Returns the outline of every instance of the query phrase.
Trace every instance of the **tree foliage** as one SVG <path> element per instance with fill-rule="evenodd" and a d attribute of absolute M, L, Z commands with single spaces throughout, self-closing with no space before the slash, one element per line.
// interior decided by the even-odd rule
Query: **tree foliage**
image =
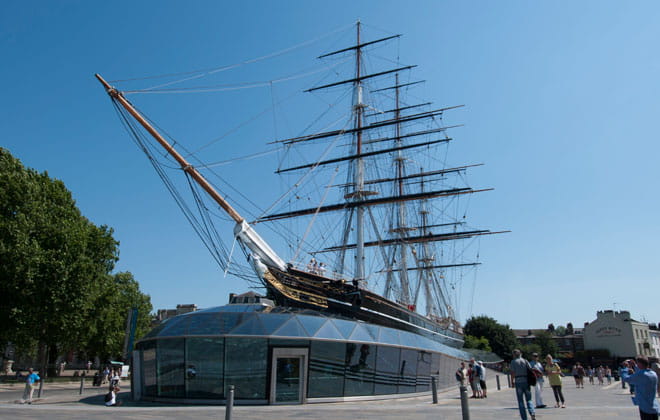
<path fill-rule="evenodd" d="M 538 352 L 541 358 L 544 359 L 546 355 L 550 354 L 554 357 L 557 357 L 558 347 L 556 343 L 553 339 L 551 334 L 547 331 L 543 331 L 536 334 L 535 344 L 536 344 L 540 347 Z"/>
<path fill-rule="evenodd" d="M 484 315 L 469 318 L 464 327 L 464 331 L 466 335 L 470 335 L 476 337 L 485 337 L 488 341 L 493 352 L 497 354 L 501 357 L 506 360 L 510 359 L 512 351 L 517 345 L 516 336 L 509 326 L 505 324 L 500 324 L 494 319 Z"/>
<path fill-rule="evenodd" d="M 19 348 L 26 349 L 38 344 L 40 356 L 45 360 L 45 354 L 50 353 L 51 361 L 60 351 L 77 350 L 82 346 L 88 346 L 91 336 L 84 334 L 95 314 L 94 305 L 100 295 L 108 293 L 110 273 L 118 259 L 118 243 L 112 236 L 113 230 L 106 226 L 96 226 L 81 214 L 71 194 L 62 181 L 51 179 L 47 174 L 26 168 L 5 149 L 0 148 L 0 297 L 0 346 L 12 341 Z"/>
<path fill-rule="evenodd" d="M 492 350 L 489 343 L 488 339 L 484 337 L 476 337 L 469 335 L 465 335 L 464 340 L 464 348 L 468 348 L 481 350 L 491 352 Z"/>

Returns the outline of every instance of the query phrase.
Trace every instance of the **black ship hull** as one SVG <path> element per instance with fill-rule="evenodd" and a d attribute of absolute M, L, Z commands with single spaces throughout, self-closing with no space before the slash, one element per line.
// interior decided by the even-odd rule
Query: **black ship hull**
<path fill-rule="evenodd" d="M 308 309 L 312 309 L 330 314 L 334 314 L 379 325 L 415 333 L 453 347 L 460 348 L 463 344 L 463 335 L 450 329 L 447 325 L 443 325 L 419 314 L 405 307 L 343 280 L 335 280 L 289 267 L 285 272 L 271 267 L 264 275 L 264 281 L 268 292 L 268 296 L 280 305 Z"/>

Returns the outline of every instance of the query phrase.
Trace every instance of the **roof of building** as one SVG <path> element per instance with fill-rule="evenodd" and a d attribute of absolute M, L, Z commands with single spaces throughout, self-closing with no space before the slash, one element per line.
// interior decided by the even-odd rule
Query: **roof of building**
<path fill-rule="evenodd" d="M 471 352 L 448 346 L 420 335 L 409 332 L 335 316 L 331 316 L 312 310 L 303 310 L 281 307 L 273 307 L 257 304 L 232 304 L 183 314 L 167 320 L 153 329 L 141 341 L 153 339 L 196 336 L 210 337 L 215 336 L 248 336 L 264 338 L 280 338 L 297 339 L 304 338 L 320 340 L 345 341 L 399 346 L 439 352 L 464 360 L 468 360 L 476 355 Z M 484 354 L 480 351 L 477 357 L 487 363 L 498 362 L 502 360 L 492 353 Z"/>

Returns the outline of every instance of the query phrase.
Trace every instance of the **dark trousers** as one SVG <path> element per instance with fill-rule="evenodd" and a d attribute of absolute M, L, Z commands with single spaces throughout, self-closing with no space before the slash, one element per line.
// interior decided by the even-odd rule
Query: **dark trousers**
<path fill-rule="evenodd" d="M 658 420 L 658 415 L 657 413 L 649 414 L 651 413 L 647 413 L 643 412 L 640 408 L 639 413 L 640 411 L 640 419 L 643 420 Z"/>
<path fill-rule="evenodd" d="M 551 385 L 554 395 L 555 399 L 557 403 L 561 402 L 563 405 L 564 401 L 564 397 L 562 391 L 562 385 L 553 385 L 552 387 Z"/>

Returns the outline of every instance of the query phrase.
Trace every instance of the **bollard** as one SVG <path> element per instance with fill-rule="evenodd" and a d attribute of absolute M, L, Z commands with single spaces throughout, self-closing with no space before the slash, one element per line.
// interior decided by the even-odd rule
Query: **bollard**
<path fill-rule="evenodd" d="M 229 393 L 226 404 L 225 419 L 226 420 L 231 420 L 232 416 L 232 412 L 234 400 L 234 385 L 230 385 L 229 388 Z"/>
<path fill-rule="evenodd" d="M 501 391 L 500 379 L 499 375 L 496 375 L 496 382 L 498 392 L 500 389 Z"/>
<path fill-rule="evenodd" d="M 436 379 L 433 375 L 431 378 L 432 396 L 432 398 L 433 404 L 437 404 L 438 402 L 437 388 Z"/>
<path fill-rule="evenodd" d="M 512 388 L 511 376 L 509 375 L 507 375 L 507 379 L 508 387 L 511 388 Z"/>
<path fill-rule="evenodd" d="M 470 420 L 469 408 L 468 403 L 468 394 L 467 387 L 462 385 L 461 384 L 460 388 L 461 410 L 462 408 L 462 420 Z"/>
<path fill-rule="evenodd" d="M 82 376 L 81 379 L 79 393 L 79 395 L 82 395 L 83 394 L 84 382 L 84 376 Z"/>
<path fill-rule="evenodd" d="M 42 392 L 44 380 L 45 379 L 41 378 L 39 386 L 38 394 L 38 398 L 41 398 L 42 394 Z"/>

